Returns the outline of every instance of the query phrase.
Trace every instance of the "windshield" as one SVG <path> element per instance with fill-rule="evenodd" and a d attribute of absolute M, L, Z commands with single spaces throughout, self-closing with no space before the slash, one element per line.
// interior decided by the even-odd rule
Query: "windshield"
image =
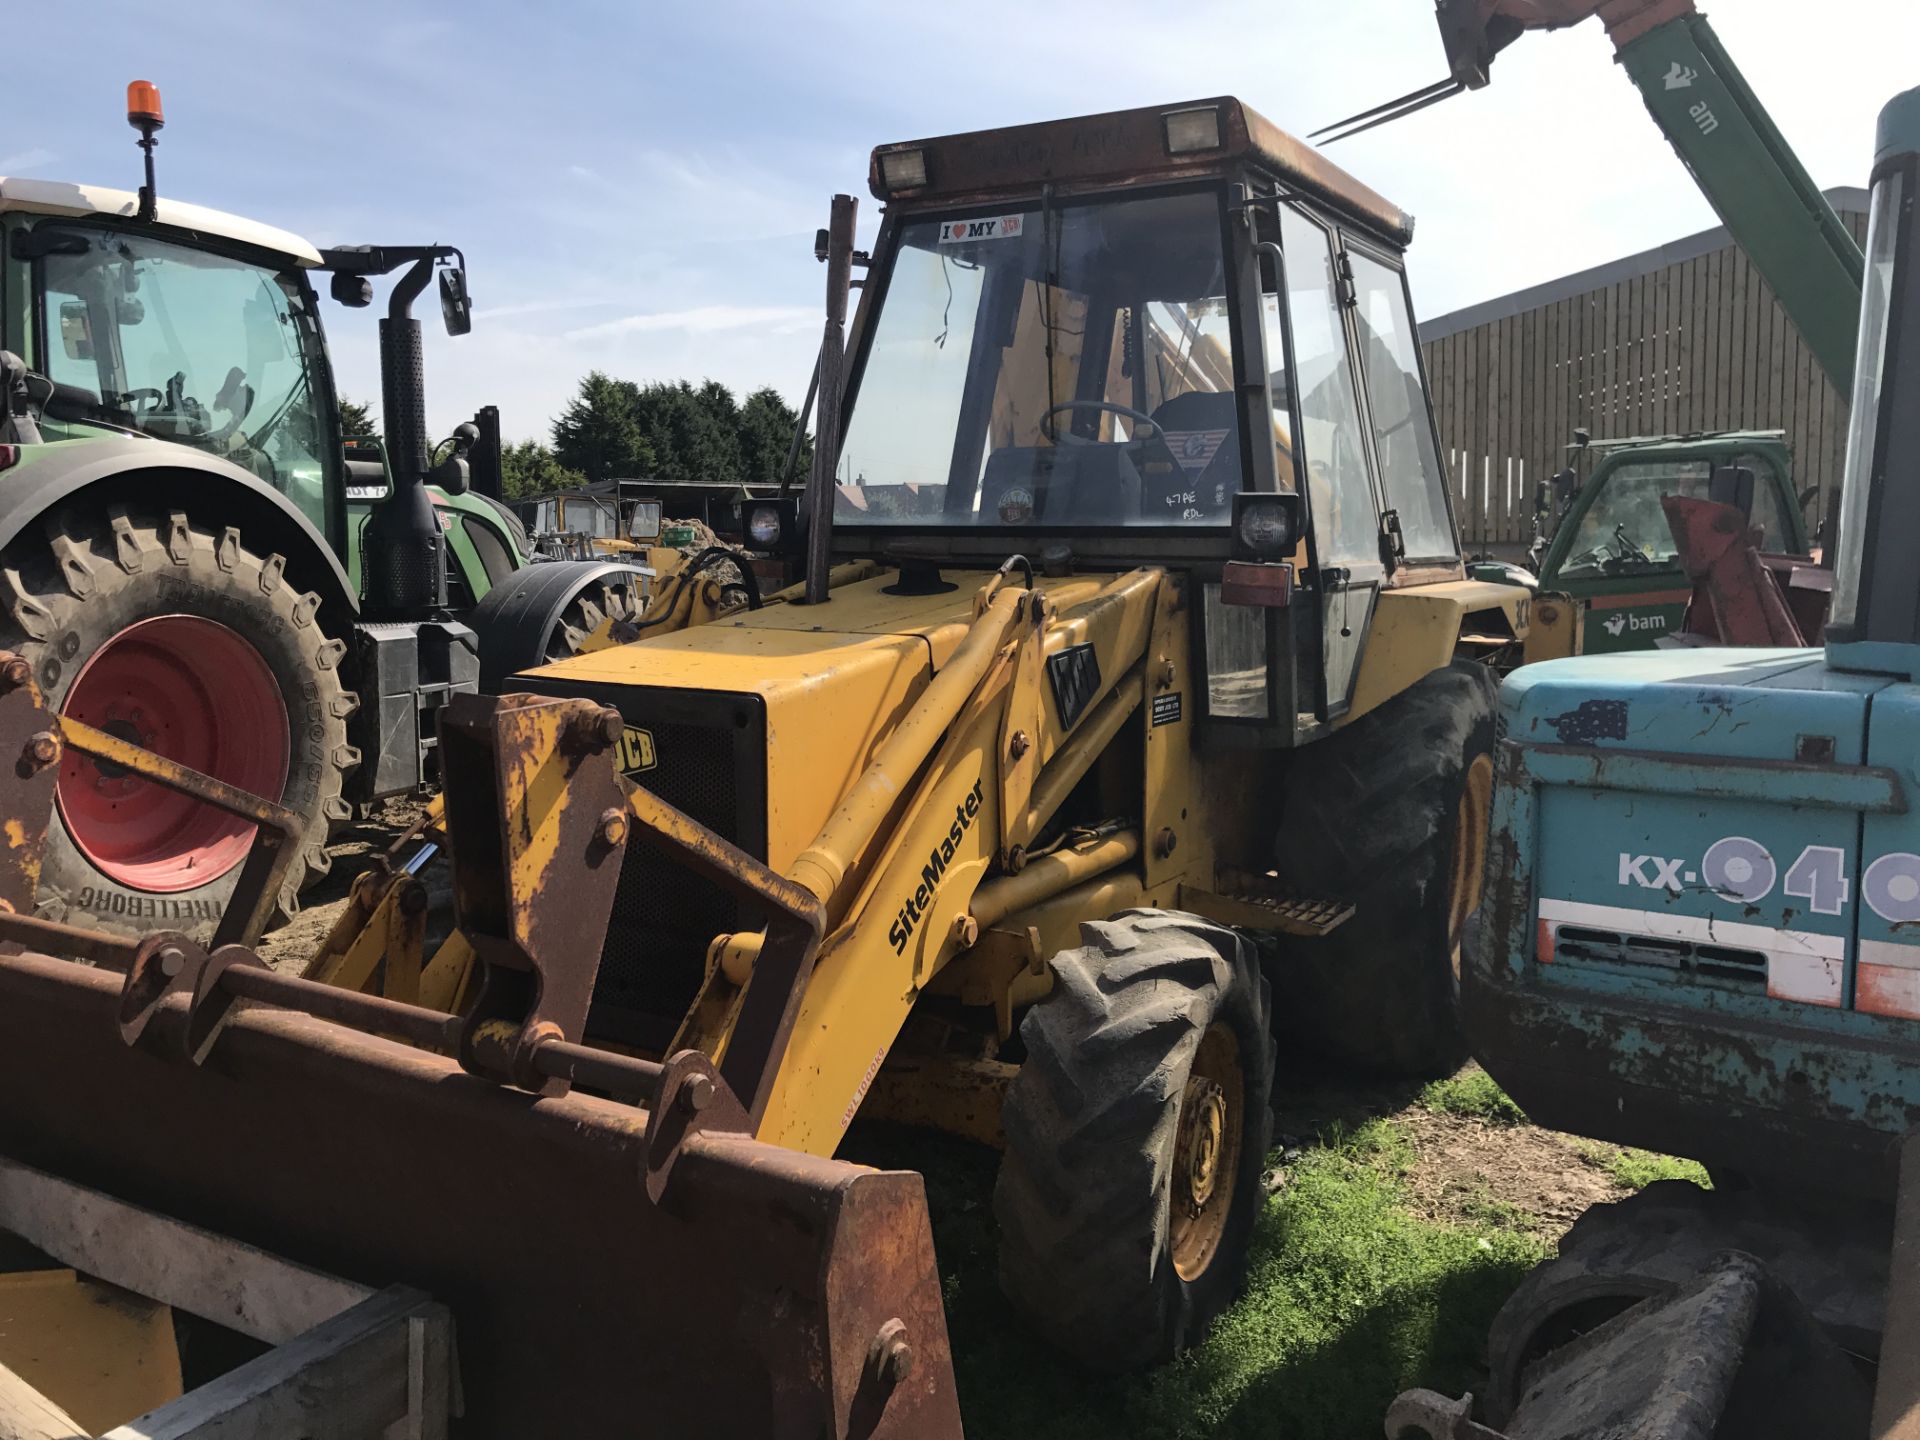
<path fill-rule="evenodd" d="M 1713 462 L 1703 459 L 1625 462 L 1606 472 L 1599 481 L 1600 489 L 1580 521 L 1558 574 L 1563 578 L 1629 574 L 1647 570 L 1677 567 L 1677 547 L 1660 501 L 1668 495 L 1710 500 Z M 1787 550 L 1789 542 L 1772 465 L 1758 454 L 1739 454 L 1722 463 L 1749 469 L 1755 477 L 1749 521 L 1762 531 L 1762 550 L 1777 552 Z"/>
<path fill-rule="evenodd" d="M 1041 527 L 1224 524 L 1244 482 L 1234 394 L 1220 200 L 1209 192 L 1131 198 L 904 224 L 872 333 L 839 461 L 836 524 L 937 524 Z"/>
<path fill-rule="evenodd" d="M 238 463 L 290 497 L 325 533 L 331 398 L 317 324 L 298 276 L 141 234 L 60 224 L 56 243 L 77 253 L 47 253 L 38 268 L 43 371 L 59 386 L 49 411 L 55 419 L 110 424 L 190 445 Z"/>
<path fill-rule="evenodd" d="M 1846 454 L 1843 472 L 1831 625 L 1850 626 L 1856 624 L 1863 556 L 1867 548 L 1865 529 L 1885 368 L 1894 267 L 1903 194 L 1909 173 L 1903 168 L 1888 175 L 1875 186 L 1871 204 L 1862 307 Z"/>

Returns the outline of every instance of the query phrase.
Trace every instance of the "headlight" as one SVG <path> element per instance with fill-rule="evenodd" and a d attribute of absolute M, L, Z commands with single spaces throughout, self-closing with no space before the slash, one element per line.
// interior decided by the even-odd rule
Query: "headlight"
<path fill-rule="evenodd" d="M 1270 560 L 1283 558 L 1292 552 L 1298 539 L 1295 511 L 1287 498 L 1275 493 L 1242 497 L 1236 522 L 1237 537 L 1244 550 L 1261 559 Z"/>
<path fill-rule="evenodd" d="M 747 534 L 753 543 L 763 548 L 771 549 L 778 545 L 782 537 L 783 527 L 780 507 L 773 505 L 759 505 L 751 508 L 748 515 Z"/>

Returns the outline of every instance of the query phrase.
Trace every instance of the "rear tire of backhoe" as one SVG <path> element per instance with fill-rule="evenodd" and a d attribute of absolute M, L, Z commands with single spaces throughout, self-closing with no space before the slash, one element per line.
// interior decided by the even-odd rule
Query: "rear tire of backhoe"
<path fill-rule="evenodd" d="M 1492 672 L 1475 662 L 1456 662 L 1428 676 L 1352 725 L 1297 752 L 1287 775 L 1277 847 L 1278 874 L 1299 893 L 1353 902 L 1353 916 L 1326 936 L 1287 939 L 1281 963 L 1288 1040 L 1341 1062 L 1381 1073 L 1422 1077 L 1451 1074 L 1468 1056 L 1458 1013 L 1459 963 L 1468 924 L 1478 906 L 1485 872 L 1498 688 Z"/>
<path fill-rule="evenodd" d="M 1251 946 L 1234 932 L 1184 913 L 1137 910 L 1081 926 L 1084 945 L 1054 958 L 1055 989 L 1029 1012 L 1020 1029 L 1028 1056 L 1010 1086 L 1002 1113 L 1007 1140 L 993 1199 L 1001 1234 L 1000 1281 L 1009 1299 L 1046 1338 L 1093 1368 L 1115 1371 L 1163 1362 L 1197 1341 L 1241 1288 L 1272 1127 L 1270 1098 L 1275 1056 L 1268 985 Z"/>
<path fill-rule="evenodd" d="M 358 758 L 345 727 L 358 699 L 343 687 L 338 667 L 346 645 L 324 633 L 317 619 L 319 596 L 300 592 L 285 578 L 285 557 L 255 553 L 236 528 L 196 525 L 180 510 L 159 517 L 115 506 L 107 515 L 59 512 L 0 555 L 0 645 L 26 656 L 50 710 L 84 721 L 289 807 L 303 822 L 302 840 L 277 903 L 293 911 L 301 886 L 327 872 L 329 827 L 349 814 L 341 785 Z M 47 917 L 113 929 L 211 931 L 238 881 L 252 828 L 224 813 L 69 752 L 63 760 L 44 854 L 38 908 Z"/>

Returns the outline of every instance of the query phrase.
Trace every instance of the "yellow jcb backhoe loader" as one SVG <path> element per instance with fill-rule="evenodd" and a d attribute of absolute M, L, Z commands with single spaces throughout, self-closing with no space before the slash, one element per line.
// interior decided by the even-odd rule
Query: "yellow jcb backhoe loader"
<path fill-rule="evenodd" d="M 839 196 L 822 245 L 829 291 L 813 474 L 803 493 L 748 504 L 744 532 L 793 564 L 797 584 L 736 609 L 665 589 L 641 621 L 641 638 L 519 675 L 504 698 L 456 701 L 442 720 L 446 817 L 459 933 L 423 967 L 411 927 L 389 927 L 410 958 L 338 965 L 353 936 L 335 936 L 320 967 L 376 991 L 396 974 L 457 1013 L 258 971 L 232 949 L 154 969 L 154 940 L 130 959 L 123 1014 L 183 989 L 181 1053 L 222 1065 L 221 996 L 306 1008 L 453 1054 L 468 1072 L 533 1093 L 571 1085 L 642 1102 L 650 1137 L 688 1113 L 725 1118 L 742 1144 L 827 1160 L 862 1107 L 1005 1142 L 996 1199 L 1007 1293 L 1042 1334 L 1103 1368 L 1153 1363 L 1194 1341 L 1240 1286 L 1270 1132 L 1275 1039 L 1394 1071 L 1431 1071 L 1459 1058 L 1455 960 L 1484 866 L 1494 663 L 1525 639 L 1527 593 L 1463 578 L 1401 264 L 1410 219 L 1235 100 L 1224 98 L 880 147 L 870 177 L 886 211 L 871 259 L 852 253 L 853 201 Z M 177 1081 L 164 1110 L 130 1094 L 114 1128 L 197 1135 L 189 1087 Z M 106 943 L 21 916 L 0 916 L 0 937 L 100 959 Z M 37 1031 L 0 961 L 0 1047 L 37 1052 Z M 940 1405 L 946 1368 L 937 1362 L 888 1403 Z M 121 1041 L 64 1026 L 69 1066 Z M 354 1154 L 336 1108 L 312 1117 L 315 1140 Z M 384 1170 L 338 1202 L 391 1207 Z M 842 347 L 849 274 L 867 264 L 860 310 Z M 659 1291 L 655 1324 L 674 1326 L 679 1285 Z M 1278 956 L 1264 968 L 1249 933 L 1279 932 Z M 56 1097 L 36 1103 L 43 1126 L 75 1115 Z"/>
<path fill-rule="evenodd" d="M 1384 1070 L 1427 1073 L 1458 1062 L 1454 958 L 1483 870 L 1495 660 L 1512 657 L 1527 626 L 1526 592 L 1463 578 L 1400 259 L 1412 223 L 1390 204 L 1229 98 L 880 147 L 870 177 L 887 208 L 841 369 L 837 316 L 851 267 L 851 200 L 825 238 L 830 314 L 815 473 L 805 495 L 746 504 L 744 531 L 810 578 L 757 604 L 700 608 L 668 591 L 642 620 L 642 638 L 519 675 L 507 688 L 617 710 L 635 813 L 738 848 L 782 877 L 820 922 L 818 946 L 773 940 L 769 913 L 649 845 L 630 846 L 608 916 L 586 1038 L 650 1056 L 693 1050 L 713 1058 L 765 1141 L 829 1156 L 861 1108 L 1006 1145 L 997 1196 L 1008 1293 L 1045 1332 L 1091 1363 L 1117 1367 L 1159 1360 L 1191 1341 L 1238 1288 L 1270 1127 L 1272 1035 Z M 1264 975 L 1246 931 L 1283 931 L 1278 963 Z M 426 972 L 447 984 L 464 962 L 456 945 Z M 460 793 L 449 786 L 452 855 L 458 868 Z"/>

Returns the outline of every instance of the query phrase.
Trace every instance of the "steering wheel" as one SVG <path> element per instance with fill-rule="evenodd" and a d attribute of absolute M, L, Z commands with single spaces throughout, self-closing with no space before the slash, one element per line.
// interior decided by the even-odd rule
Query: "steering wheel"
<path fill-rule="evenodd" d="M 118 403 L 136 415 L 150 414 L 158 410 L 165 404 L 166 396 L 162 390 L 152 387 L 143 387 L 120 393 L 115 397 Z M 142 410 L 137 402 L 146 402 L 146 408 Z"/>
<path fill-rule="evenodd" d="M 1114 402 L 1087 400 L 1069 400 L 1050 406 L 1043 414 L 1040 420 L 1055 443 L 1061 445 L 1091 445 L 1099 442 L 1068 432 L 1064 435 L 1058 434 L 1054 426 L 1049 423 L 1054 415 L 1062 411 L 1081 409 L 1116 414 L 1146 427 L 1155 435 L 1161 434 L 1161 427 L 1153 418 L 1134 408 Z M 1137 433 L 1131 438 L 1136 441 L 1145 437 Z"/>

